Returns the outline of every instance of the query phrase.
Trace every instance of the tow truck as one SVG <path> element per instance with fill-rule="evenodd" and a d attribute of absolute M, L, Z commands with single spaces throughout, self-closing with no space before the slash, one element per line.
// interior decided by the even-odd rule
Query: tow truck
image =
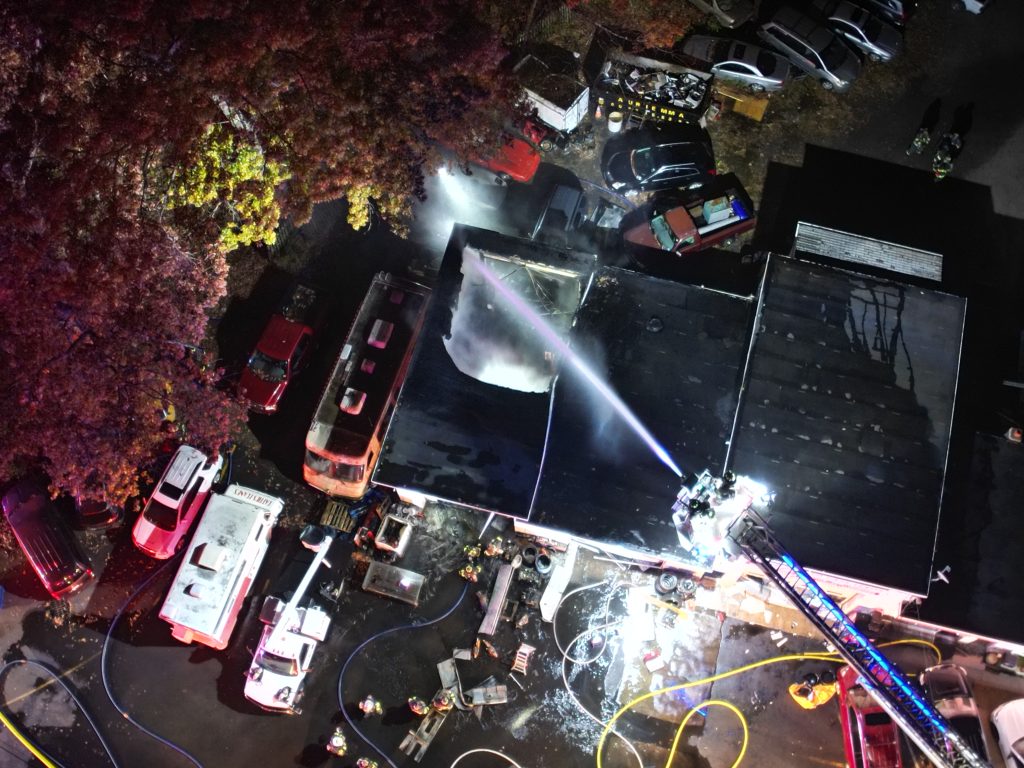
<path fill-rule="evenodd" d="M 316 554 L 291 598 L 287 603 L 274 596 L 266 597 L 259 617 L 266 625 L 263 630 L 246 678 L 244 694 L 247 699 L 265 710 L 293 714 L 301 714 L 300 703 L 307 674 L 310 670 L 314 653 L 318 645 L 325 640 L 330 623 L 330 616 L 314 602 L 304 603 L 305 594 L 312 580 L 325 559 L 335 535 L 331 530 L 310 526 L 303 533 L 301 538 L 304 546 L 315 550 Z"/>
<path fill-rule="evenodd" d="M 672 518 L 681 546 L 699 561 L 710 563 L 719 557 L 745 556 L 785 593 L 793 603 L 821 632 L 858 676 L 858 681 L 931 762 L 939 768 L 991 768 L 938 711 L 917 686 L 886 658 L 778 541 L 755 507 L 772 503 L 772 493 L 755 481 L 727 472 L 719 479 L 706 470 L 688 478 L 678 493 L 672 508 Z"/>

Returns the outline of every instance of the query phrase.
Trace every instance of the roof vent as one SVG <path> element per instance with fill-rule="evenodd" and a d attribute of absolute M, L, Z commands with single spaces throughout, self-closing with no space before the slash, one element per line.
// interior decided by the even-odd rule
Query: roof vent
<path fill-rule="evenodd" d="M 345 389 L 344 393 L 339 403 L 339 409 L 347 413 L 354 415 L 358 415 L 362 409 L 366 399 L 366 393 L 349 387 Z"/>
<path fill-rule="evenodd" d="M 221 570 L 224 566 L 230 555 L 230 551 L 225 547 L 216 544 L 206 543 L 196 548 L 193 558 L 193 563 L 199 567 L 216 572 Z"/>

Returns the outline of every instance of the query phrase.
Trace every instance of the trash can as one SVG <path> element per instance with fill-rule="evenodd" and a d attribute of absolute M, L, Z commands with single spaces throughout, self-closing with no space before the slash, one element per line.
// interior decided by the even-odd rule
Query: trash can
<path fill-rule="evenodd" d="M 623 123 L 624 117 L 623 113 L 618 111 L 613 111 L 608 114 L 608 129 L 609 133 L 617 133 L 621 131 Z"/>

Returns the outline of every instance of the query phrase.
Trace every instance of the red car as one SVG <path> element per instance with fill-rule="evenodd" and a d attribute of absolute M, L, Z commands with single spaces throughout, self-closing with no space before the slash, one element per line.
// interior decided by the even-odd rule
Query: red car
<path fill-rule="evenodd" d="M 864 687 L 858 683 L 858 673 L 847 665 L 838 672 L 838 696 L 846 762 L 852 768 L 903 768 L 903 763 L 899 731 L 897 726 Z"/>
<path fill-rule="evenodd" d="M 296 283 L 277 312 L 271 317 L 243 371 L 239 385 L 239 394 L 254 409 L 264 413 L 274 413 L 290 380 L 306 363 L 312 350 L 314 337 L 322 319 L 315 291 L 307 286 Z"/>
<path fill-rule="evenodd" d="M 495 183 L 506 184 L 513 180 L 522 183 L 529 183 L 535 175 L 541 162 L 540 153 L 532 142 L 540 137 L 540 133 L 535 129 L 528 126 L 523 129 L 524 138 L 506 132 L 504 143 L 491 156 L 473 155 L 470 158 L 471 163 L 495 174 Z"/>
<path fill-rule="evenodd" d="M 81 589 L 93 576 L 92 568 L 44 488 L 29 480 L 23 480 L 14 485 L 3 495 L 2 504 L 3 511 L 18 542 L 46 590 L 55 598 L 63 598 Z"/>

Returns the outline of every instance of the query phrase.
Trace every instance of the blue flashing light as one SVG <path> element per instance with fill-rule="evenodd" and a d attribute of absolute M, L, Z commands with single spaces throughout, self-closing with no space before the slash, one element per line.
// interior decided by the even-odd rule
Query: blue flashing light
<path fill-rule="evenodd" d="M 848 617 L 842 613 L 832 599 L 826 595 L 811 577 L 787 554 L 782 554 L 781 559 L 791 569 L 822 604 L 867 651 L 873 660 L 888 674 L 890 678 L 899 688 L 926 716 L 933 726 L 943 734 L 948 733 L 948 727 L 936 718 L 932 708 L 903 678 L 859 630 L 850 622 Z"/>

